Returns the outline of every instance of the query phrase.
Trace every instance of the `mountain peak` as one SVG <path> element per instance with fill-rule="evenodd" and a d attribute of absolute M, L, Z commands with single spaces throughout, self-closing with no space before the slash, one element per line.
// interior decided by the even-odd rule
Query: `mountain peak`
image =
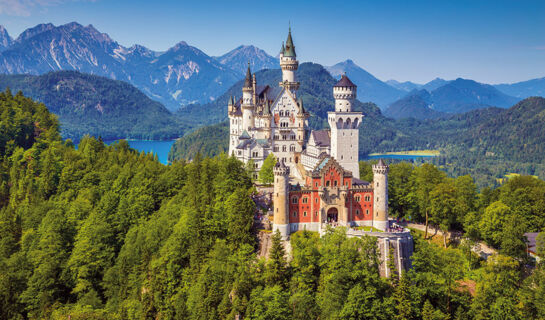
<path fill-rule="evenodd" d="M 44 32 L 54 29 L 55 27 L 52 23 L 48 23 L 46 24 L 39 24 L 32 28 L 27 29 L 19 35 L 19 37 L 15 40 L 18 42 L 22 42 Z"/>
<path fill-rule="evenodd" d="M 264 69 L 271 69 L 279 67 L 279 61 L 265 52 L 265 51 L 253 45 L 241 45 L 221 56 L 214 58 L 220 63 L 232 69 L 240 75 L 244 75 L 245 69 L 246 71 L 248 61 L 250 62 L 251 68 L 254 72 Z"/>
<path fill-rule="evenodd" d="M 13 40 L 8 33 L 4 26 L 0 25 L 0 51 L 10 46 L 13 41 Z"/>

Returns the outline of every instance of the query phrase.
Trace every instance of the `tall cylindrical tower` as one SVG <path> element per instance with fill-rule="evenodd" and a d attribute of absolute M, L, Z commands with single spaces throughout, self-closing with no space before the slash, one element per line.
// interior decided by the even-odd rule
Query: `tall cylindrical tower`
<path fill-rule="evenodd" d="M 357 86 L 344 74 L 339 81 L 333 86 L 333 93 L 335 100 L 335 112 L 328 112 L 328 120 L 331 130 L 331 154 L 344 169 L 352 172 L 353 176 L 359 179 L 359 129 L 363 116 L 361 112 L 356 112 L 352 111 L 352 103 L 356 97 Z"/>
<path fill-rule="evenodd" d="M 283 238 L 286 240 L 290 233 L 289 222 L 289 175 L 290 169 L 282 161 L 278 161 L 273 169 L 274 177 L 274 192 L 273 196 L 274 214 L 273 232 L 279 231 Z"/>
<path fill-rule="evenodd" d="M 389 226 L 388 221 L 388 176 L 389 166 L 380 159 L 378 163 L 372 166 L 373 172 L 373 185 L 374 191 L 373 214 L 373 226 L 378 229 L 386 232 Z"/>
<path fill-rule="evenodd" d="M 254 107 L 253 96 L 254 90 L 251 72 L 250 69 L 250 65 L 248 61 L 248 67 L 247 71 L 244 85 L 242 89 L 243 93 L 243 98 L 241 106 L 242 112 L 242 117 L 243 115 L 242 122 L 243 130 L 248 130 L 254 127 Z"/>

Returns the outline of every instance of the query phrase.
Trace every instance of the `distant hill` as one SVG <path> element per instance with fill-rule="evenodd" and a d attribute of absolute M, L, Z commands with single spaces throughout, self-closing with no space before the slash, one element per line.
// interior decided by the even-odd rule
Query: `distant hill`
<path fill-rule="evenodd" d="M 506 158 L 512 161 L 541 163 L 545 165 L 545 134 L 545 98 L 541 97 L 531 97 L 521 101 L 515 105 L 491 117 L 484 122 L 472 128 L 467 133 L 463 135 L 459 142 L 466 145 L 468 149 L 474 149 L 482 154 L 489 153 L 491 157 L 498 158 Z"/>
<path fill-rule="evenodd" d="M 395 80 L 392 79 L 385 82 L 387 84 L 397 89 L 408 92 L 421 88 L 423 85 L 411 82 L 412 81 L 399 82 Z"/>
<path fill-rule="evenodd" d="M 365 102 L 372 102 L 380 106 L 383 110 L 391 103 L 397 100 L 406 94 L 406 91 L 397 89 L 378 79 L 362 68 L 357 65 L 351 60 L 347 60 L 326 68 L 333 77 L 339 78 L 344 72 L 358 87 L 358 100 Z"/>
<path fill-rule="evenodd" d="M 9 45 L 0 52 L 0 73 L 9 74 L 29 74 L 38 75 L 53 71 L 66 70 L 74 70 L 129 82 L 155 100 L 159 101 L 174 111 L 181 105 L 196 102 L 207 102 L 213 100 L 238 80 L 239 74 L 197 49 L 182 41 L 165 52 L 154 52 L 142 46 L 136 45 L 130 48 L 125 48 L 105 34 L 98 31 L 92 25 L 86 26 L 73 22 L 64 25 L 42 24 L 26 30 L 14 41 L 4 40 Z M 2 32 L 0 32 L 0 43 L 2 43 Z"/>
<path fill-rule="evenodd" d="M 240 77 L 244 76 L 249 62 L 250 62 L 250 66 L 253 72 L 259 71 L 263 69 L 280 69 L 278 58 L 272 57 L 263 50 L 251 45 L 242 45 L 221 56 L 215 57 L 217 61 L 238 73 Z"/>
<path fill-rule="evenodd" d="M 384 111 L 384 115 L 396 119 L 406 118 L 425 119 L 433 119 L 443 117 L 447 114 L 434 110 L 430 107 L 431 95 L 427 90 L 421 89 L 423 90 L 414 90 L 406 96 L 393 103 Z"/>
<path fill-rule="evenodd" d="M 494 85 L 495 88 L 504 93 L 518 98 L 525 98 L 533 96 L 538 96 L 545 97 L 545 77 L 539 78 L 521 82 L 510 84 L 502 84 Z"/>
<path fill-rule="evenodd" d="M 429 92 L 433 91 L 438 88 L 448 83 L 449 81 L 439 78 L 435 78 L 435 79 L 421 86 L 420 89 L 423 89 L 428 91 Z"/>
<path fill-rule="evenodd" d="M 228 120 L 217 124 L 203 127 L 196 130 L 175 141 L 169 153 L 168 158 L 170 162 L 180 159 L 192 159 L 198 153 L 203 156 L 210 157 L 217 155 L 223 152 L 228 153 L 229 135 L 229 125 Z"/>
<path fill-rule="evenodd" d="M 64 138 L 71 138 L 78 141 L 85 133 L 105 139 L 131 138 L 136 139 L 169 139 L 181 136 L 185 129 L 184 125 L 173 116 L 163 105 L 150 99 L 140 91 L 128 83 L 73 71 L 60 71 L 45 74 L 40 76 L 26 75 L 0 75 L 0 90 L 4 90 L 9 87 L 13 93 L 20 91 L 25 95 L 45 104 L 52 113 L 58 115 L 61 125 L 61 132 Z"/>
<path fill-rule="evenodd" d="M 401 99 L 391 104 L 385 112 L 387 116 L 397 119 L 409 117 L 420 119 L 432 119 L 441 117 L 448 113 L 462 113 L 476 109 L 488 108 L 494 106 L 502 108 L 508 108 L 520 100 L 519 98 L 509 96 L 501 92 L 492 86 L 460 78 L 455 80 L 446 82 L 445 84 L 430 92 L 426 90 L 414 90 Z"/>
<path fill-rule="evenodd" d="M 458 78 L 432 91 L 431 96 L 434 110 L 449 113 L 463 113 L 475 109 L 493 106 L 504 108 L 508 108 L 520 100 L 520 99 L 506 95 L 490 85 L 479 83 L 475 81 Z"/>

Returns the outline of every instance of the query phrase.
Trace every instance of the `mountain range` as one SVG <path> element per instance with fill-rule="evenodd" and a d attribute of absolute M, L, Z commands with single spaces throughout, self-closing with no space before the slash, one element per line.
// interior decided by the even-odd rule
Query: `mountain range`
<path fill-rule="evenodd" d="M 138 44 L 128 48 L 121 45 L 106 34 L 98 31 L 92 25 L 84 26 L 74 22 L 58 26 L 49 23 L 37 25 L 24 31 L 14 41 L 5 29 L 0 26 L 0 74 L 25 74 L 40 75 L 51 71 L 74 70 L 128 82 L 135 86 L 152 99 L 158 101 L 172 111 L 180 109 L 187 110 L 186 106 L 202 106 L 212 102 L 223 94 L 234 84 L 242 78 L 249 61 L 254 72 L 263 69 L 278 69 L 278 60 L 255 46 L 240 46 L 221 56 L 213 57 L 182 41 L 166 51 L 158 53 Z M 389 109 L 387 114 L 397 118 L 412 114 L 416 111 L 424 111 L 425 117 L 436 117 L 437 113 L 421 109 L 424 104 L 432 107 L 433 111 L 454 113 L 492 105 L 507 106 L 512 99 L 504 97 L 484 85 L 473 84 L 466 88 L 447 86 L 453 82 L 438 78 L 422 85 L 408 81 L 400 83 L 394 80 L 383 82 L 350 60 L 325 68 L 336 78 L 345 72 L 359 88 L 358 95 L 359 100 L 376 103 L 383 111 Z M 545 78 L 510 84 L 500 84 L 493 87 L 507 95 L 521 99 L 535 95 L 543 95 L 545 91 Z M 429 91 L 432 100 L 427 100 L 412 90 L 423 90 Z"/>
<path fill-rule="evenodd" d="M 217 59 L 209 56 L 200 50 L 182 41 L 165 52 L 156 52 L 139 45 L 135 45 L 129 48 L 124 47 L 105 34 L 98 31 L 92 25 L 86 26 L 74 22 L 63 25 L 41 24 L 26 30 L 16 39 L 12 40 L 2 26 L 0 30 L 0 74 L 29 74 L 38 75 L 53 71 L 66 70 L 73 70 L 107 77 L 131 83 L 151 98 L 160 102 L 172 110 L 176 110 L 182 105 L 191 103 L 213 101 L 242 76 L 241 61 L 251 60 L 256 67 L 272 67 L 275 59 L 255 47 L 242 46 Z"/>
<path fill-rule="evenodd" d="M 136 88 L 128 83 L 107 78 L 73 71 L 57 71 L 38 76 L 32 75 L 0 75 L 0 90 L 10 89 L 13 93 L 20 91 L 25 95 L 45 104 L 52 113 L 56 114 L 59 118 L 62 137 L 78 141 L 83 135 L 88 134 L 108 140 L 123 138 L 130 139 L 149 139 L 156 140 L 177 138 L 185 133 L 187 126 L 175 117 L 160 103 L 152 100 Z"/>
<path fill-rule="evenodd" d="M 431 91 L 425 89 L 415 90 L 411 91 L 408 95 L 393 103 L 385 110 L 384 115 L 397 119 L 411 117 L 421 119 L 429 119 L 443 117 L 447 114 L 458 113 L 462 113 L 476 109 L 480 109 L 493 106 L 503 108 L 508 108 L 522 99 L 510 96 L 501 92 L 493 86 L 479 83 L 472 80 L 458 78 L 443 85 Z"/>

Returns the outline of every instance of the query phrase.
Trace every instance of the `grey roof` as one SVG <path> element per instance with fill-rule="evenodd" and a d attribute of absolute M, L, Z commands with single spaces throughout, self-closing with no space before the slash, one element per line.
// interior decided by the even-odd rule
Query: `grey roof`
<path fill-rule="evenodd" d="M 311 134 L 317 146 L 321 146 L 325 147 L 326 146 L 330 146 L 330 141 L 329 130 L 312 130 Z"/>
<path fill-rule="evenodd" d="M 341 78 L 334 86 L 335 87 L 357 87 L 344 73 Z"/>
<path fill-rule="evenodd" d="M 369 185 L 370 183 L 366 181 L 355 178 L 353 178 L 352 181 L 352 185 Z"/>
<path fill-rule="evenodd" d="M 251 138 L 247 131 L 245 129 L 242 134 L 239 138 L 240 139 L 249 139 Z"/>

